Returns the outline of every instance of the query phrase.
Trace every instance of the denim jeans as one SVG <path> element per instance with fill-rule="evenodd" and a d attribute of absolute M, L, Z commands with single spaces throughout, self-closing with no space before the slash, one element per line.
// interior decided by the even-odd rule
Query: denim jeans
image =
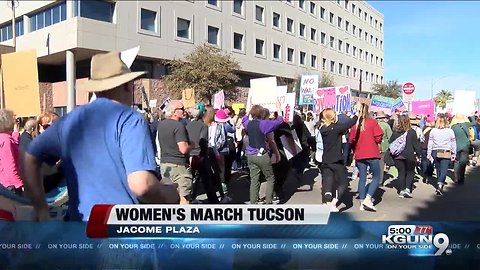
<path fill-rule="evenodd" d="M 359 196 L 360 200 L 364 200 L 367 194 L 372 197 L 377 189 L 380 181 L 380 159 L 365 159 L 363 160 L 356 160 L 356 166 L 359 171 L 359 179 L 358 188 Z M 372 181 L 369 186 L 367 191 L 366 185 L 367 175 L 367 170 L 369 166 L 372 173 Z"/>
<path fill-rule="evenodd" d="M 464 149 L 457 152 L 456 159 L 454 166 L 455 178 L 455 182 L 462 183 L 464 182 L 465 178 L 466 167 L 468 163 L 469 159 L 469 149 Z"/>
<path fill-rule="evenodd" d="M 440 184 L 444 184 L 447 176 L 448 171 L 451 161 L 450 159 L 445 159 L 439 158 L 437 157 L 437 153 L 434 149 L 432 152 L 432 157 L 434 158 L 435 166 L 437 174 L 437 182 Z"/>

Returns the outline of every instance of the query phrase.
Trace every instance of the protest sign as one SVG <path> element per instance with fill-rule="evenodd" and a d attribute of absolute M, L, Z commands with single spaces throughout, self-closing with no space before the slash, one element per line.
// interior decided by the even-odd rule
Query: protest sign
<path fill-rule="evenodd" d="M 286 104 L 284 112 L 284 121 L 287 122 L 292 122 L 293 120 L 294 113 L 295 107 L 296 97 L 296 93 L 287 93 L 286 96 Z"/>
<path fill-rule="evenodd" d="M 301 78 L 300 92 L 299 101 L 299 105 L 313 105 L 314 103 L 314 93 L 318 88 L 319 75 L 303 75 Z"/>
<path fill-rule="evenodd" d="M 17 117 L 27 117 L 39 115 L 41 111 L 40 106 L 40 99 L 36 50 L 29 50 L 27 51 L 19 52 L 2 55 L 2 65 L 3 91 L 5 107 L 13 111 Z"/>
<path fill-rule="evenodd" d="M 467 116 L 473 115 L 473 114 L 476 110 L 475 104 L 476 96 L 476 92 L 474 91 L 461 90 L 457 90 L 455 91 L 452 114 L 462 113 Z"/>
<path fill-rule="evenodd" d="M 336 91 L 335 87 L 329 87 L 325 88 L 320 88 L 315 91 L 314 96 L 314 112 L 318 114 L 323 110 L 327 108 L 334 108 L 336 101 Z"/>
<path fill-rule="evenodd" d="M 149 101 L 149 107 L 151 108 L 155 108 L 157 104 L 157 99 L 153 99 Z"/>
<path fill-rule="evenodd" d="M 350 86 L 340 86 L 342 87 L 337 87 L 335 88 L 336 96 L 336 100 L 335 111 L 338 112 L 346 112 L 351 110 L 351 91 Z"/>
<path fill-rule="evenodd" d="M 167 97 L 162 103 L 159 107 L 160 110 L 164 111 L 165 109 L 170 103 L 172 101 L 171 98 Z"/>
<path fill-rule="evenodd" d="M 387 114 L 392 114 L 392 108 L 395 104 L 396 100 L 392 98 L 376 95 L 375 95 L 371 97 L 370 111 L 377 112 L 378 112 L 382 111 Z"/>
<path fill-rule="evenodd" d="M 224 108 L 224 104 L 225 96 L 223 90 L 222 90 L 214 94 L 214 109 L 220 109 Z"/>
<path fill-rule="evenodd" d="M 279 115 L 284 115 L 286 104 L 287 106 L 286 94 L 287 96 L 287 86 L 278 86 L 277 89 L 277 98 L 280 104 L 281 112 L 278 112 Z M 275 111 L 279 110 L 277 109 L 273 110 Z"/>
<path fill-rule="evenodd" d="M 193 108 L 195 105 L 196 104 L 195 99 L 195 93 L 194 89 L 189 88 L 182 90 L 182 102 L 185 108 Z"/>
<path fill-rule="evenodd" d="M 128 68 L 130 68 L 138 54 L 140 47 L 141 46 L 138 46 L 133 48 L 125 50 L 120 52 L 121 59 L 125 64 Z"/>
<path fill-rule="evenodd" d="M 446 106 L 444 110 L 445 113 L 449 113 L 451 114 L 453 113 L 454 101 L 455 100 L 447 100 L 446 102 Z"/>
<path fill-rule="evenodd" d="M 245 104 L 241 103 L 234 103 L 230 106 L 232 106 L 232 108 L 235 112 L 235 114 L 237 114 L 241 111 L 240 110 L 245 108 Z"/>
<path fill-rule="evenodd" d="M 252 105 L 260 105 L 265 108 L 271 111 L 277 111 L 276 105 L 277 103 L 277 81 L 276 77 L 266 77 L 268 78 L 252 79 L 250 81 L 250 88 L 248 96 L 247 107 L 250 107 L 252 103 Z"/>
<path fill-rule="evenodd" d="M 395 110 L 404 111 L 406 110 L 406 107 L 402 99 L 403 98 L 396 98 L 392 106 L 392 110 L 391 108 L 392 114 Z"/>
<path fill-rule="evenodd" d="M 422 100 L 420 101 L 413 101 L 411 102 L 412 110 L 413 113 L 419 115 L 427 116 L 430 115 L 430 116 L 434 115 L 435 109 L 435 102 L 432 100 Z"/>

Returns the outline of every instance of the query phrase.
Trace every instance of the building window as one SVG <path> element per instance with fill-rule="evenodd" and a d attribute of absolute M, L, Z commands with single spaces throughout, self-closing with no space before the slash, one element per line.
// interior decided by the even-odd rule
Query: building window
<path fill-rule="evenodd" d="M 345 21 L 345 31 L 349 32 L 350 25 L 349 21 Z"/>
<path fill-rule="evenodd" d="M 83 17 L 101 21 L 112 23 L 113 21 L 113 17 L 115 6 L 115 2 L 111 1 L 103 1 L 99 0 L 89 1 L 83 1 L 77 0 L 76 15 L 80 15 L 80 17 Z"/>
<path fill-rule="evenodd" d="M 300 54 L 300 58 L 299 62 L 300 60 L 300 65 L 305 65 L 306 59 L 306 53 L 301 51 Z"/>
<path fill-rule="evenodd" d="M 264 53 L 264 41 L 259 39 L 256 39 L 255 47 L 256 49 L 255 48 L 256 55 L 262 55 L 263 57 Z"/>
<path fill-rule="evenodd" d="M 369 81 L 374 82 L 374 75 L 375 74 L 371 73 L 371 80 Z"/>
<path fill-rule="evenodd" d="M 30 31 L 32 32 L 49 26 L 60 22 L 66 20 L 66 3 L 62 2 L 61 4 L 55 6 L 37 13 L 30 15 Z"/>
<path fill-rule="evenodd" d="M 234 40 L 234 49 L 236 50 L 243 51 L 243 34 L 237 33 L 234 32 L 233 38 Z"/>
<path fill-rule="evenodd" d="M 373 65 L 374 61 L 374 55 L 372 54 L 370 54 L 370 61 Z"/>
<path fill-rule="evenodd" d="M 346 68 L 346 76 L 350 76 L 350 66 L 347 65 Z"/>
<path fill-rule="evenodd" d="M 327 59 L 326 58 L 322 58 L 322 69 L 325 70 L 326 70 Z"/>
<path fill-rule="evenodd" d="M 375 82 L 378 83 L 379 83 L 379 75 L 376 75 L 376 79 Z"/>
<path fill-rule="evenodd" d="M 273 22 L 273 26 L 275 27 L 280 28 L 280 14 L 279 14 L 275 12 L 273 12 L 273 19 L 272 17 Z"/>
<path fill-rule="evenodd" d="M 353 47 L 353 56 L 356 57 L 357 53 L 357 49 L 354 45 Z"/>
<path fill-rule="evenodd" d="M 177 37 L 188 39 L 190 39 L 191 34 L 190 31 L 190 24 L 191 26 L 190 20 L 183 19 L 181 18 L 177 18 Z"/>
<path fill-rule="evenodd" d="M 342 26 L 342 18 L 340 17 L 338 17 L 337 21 L 337 25 L 340 29 Z"/>
<path fill-rule="evenodd" d="M 383 31 L 383 25 L 381 22 L 379 25 L 380 27 L 379 28 L 382 33 Z M 383 78 L 383 77 L 382 76 L 382 78 Z"/>
<path fill-rule="evenodd" d="M 364 60 L 367 61 L 368 61 L 368 57 L 369 53 L 366 51 L 365 52 L 365 56 Z"/>
<path fill-rule="evenodd" d="M 280 53 L 281 55 L 281 45 L 277 44 L 274 43 L 273 46 L 273 58 L 277 60 L 280 60 L 281 58 Z"/>
<path fill-rule="evenodd" d="M 351 7 L 351 11 L 354 15 L 355 14 L 356 6 L 356 5 L 352 3 Z"/>
<path fill-rule="evenodd" d="M 334 22 L 334 15 L 331 11 L 329 15 L 329 21 L 332 25 Z"/>
<path fill-rule="evenodd" d="M 361 39 L 362 38 L 362 34 L 363 32 L 361 28 L 359 28 L 359 33 L 358 37 Z"/>
<path fill-rule="evenodd" d="M 335 61 L 330 61 L 330 72 L 333 72 L 331 73 L 335 72 Z"/>
<path fill-rule="evenodd" d="M 368 32 L 365 32 L 364 39 L 366 41 L 368 41 Z"/>
<path fill-rule="evenodd" d="M 373 18 L 374 17 L 370 16 L 370 25 L 373 26 Z"/>
<path fill-rule="evenodd" d="M 325 19 L 325 8 L 321 7 L 320 10 L 320 15 L 321 19 Z"/>
<path fill-rule="evenodd" d="M 8 22 L 0 26 L 0 42 L 2 42 L 13 38 L 13 32 L 11 22 Z M 24 23 L 23 19 L 16 19 L 15 24 L 15 33 L 16 37 L 21 36 L 24 34 Z"/>
<path fill-rule="evenodd" d="M 357 68 L 353 68 L 353 77 L 356 78 L 357 76 Z"/>
<path fill-rule="evenodd" d="M 367 22 L 367 18 L 368 16 L 367 12 L 364 12 L 364 21 Z"/>
<path fill-rule="evenodd" d="M 334 48 L 334 44 L 335 38 L 332 36 L 330 36 L 330 47 L 333 48 Z"/>
<path fill-rule="evenodd" d="M 233 12 L 240 15 L 243 15 L 243 0 L 234 0 L 233 3 Z"/>
<path fill-rule="evenodd" d="M 350 44 L 348 43 L 346 43 L 346 47 L 345 52 L 348 54 L 350 54 Z"/>
<path fill-rule="evenodd" d="M 316 29 L 312 28 L 311 27 L 311 31 L 310 35 L 311 33 L 310 37 L 311 41 L 315 41 L 317 40 L 316 37 L 316 33 L 317 33 Z"/>
<path fill-rule="evenodd" d="M 375 19 L 375 29 L 378 29 L 378 21 L 379 20 Z M 377 76 L 378 76 L 378 75 L 377 74 Z"/>
<path fill-rule="evenodd" d="M 299 0 L 299 8 L 304 9 L 305 9 L 305 0 Z"/>
<path fill-rule="evenodd" d="M 362 10 L 360 7 L 358 10 L 358 17 L 361 18 Z"/>
<path fill-rule="evenodd" d="M 352 25 L 352 34 L 355 35 L 356 35 L 356 31 L 357 27 L 354 25 Z"/>
<path fill-rule="evenodd" d="M 315 55 L 311 55 L 311 67 L 313 68 L 317 68 L 317 56 Z"/>
<path fill-rule="evenodd" d="M 383 49 L 383 41 L 380 41 L 380 48 Z"/>
<path fill-rule="evenodd" d="M 290 62 L 294 62 L 294 49 L 292 48 L 288 48 L 287 51 L 287 61 Z"/>
<path fill-rule="evenodd" d="M 383 76 L 381 76 L 380 79 L 380 83 L 382 83 L 383 85 L 384 81 Z"/>
<path fill-rule="evenodd" d="M 65 106 L 61 107 L 54 107 L 54 112 L 60 116 L 61 117 L 67 114 L 67 107 Z"/>
<path fill-rule="evenodd" d="M 341 53 L 343 46 L 343 41 L 342 40 L 338 40 L 338 49 Z"/>
<path fill-rule="evenodd" d="M 349 4 L 348 0 L 344 0 L 346 1 L 344 3 L 345 9 L 348 9 L 348 2 Z"/>
<path fill-rule="evenodd" d="M 369 73 L 367 70 L 365 73 L 365 81 L 368 81 L 369 77 Z"/>
<path fill-rule="evenodd" d="M 219 28 L 211 26 L 208 26 L 208 43 L 211 44 L 215 45 L 219 45 Z"/>
<path fill-rule="evenodd" d="M 157 26 L 156 28 L 157 22 L 156 24 L 157 18 L 157 12 L 142 8 L 141 9 L 141 28 L 142 30 L 146 30 L 154 32 L 157 32 Z"/>
<path fill-rule="evenodd" d="M 379 57 L 377 55 L 375 63 L 377 66 L 379 62 Z"/>
<path fill-rule="evenodd" d="M 373 35 L 370 35 L 370 42 L 373 46 Z"/>
<path fill-rule="evenodd" d="M 287 31 L 291 33 L 293 33 L 294 25 L 294 21 L 292 19 L 288 18 L 287 19 Z"/>
<path fill-rule="evenodd" d="M 256 8 L 256 14 L 255 16 L 256 20 L 263 23 L 264 21 L 264 8 L 257 5 Z"/>
<path fill-rule="evenodd" d="M 301 37 L 305 37 L 305 32 L 306 26 L 304 24 L 300 23 L 299 26 L 299 34 Z"/>
<path fill-rule="evenodd" d="M 316 5 L 312 0 L 310 3 L 310 13 L 314 15 L 316 15 Z"/>
<path fill-rule="evenodd" d="M 287 3 L 291 5 L 292 4 L 292 0 L 286 0 Z"/>
<path fill-rule="evenodd" d="M 361 49 L 359 49 L 359 54 L 361 61 L 363 58 L 363 50 Z"/>
<path fill-rule="evenodd" d="M 321 44 L 325 44 L 326 42 L 326 33 L 322 32 L 321 33 Z"/>
<path fill-rule="evenodd" d="M 378 38 L 375 38 L 375 47 L 379 48 L 378 47 Z"/>

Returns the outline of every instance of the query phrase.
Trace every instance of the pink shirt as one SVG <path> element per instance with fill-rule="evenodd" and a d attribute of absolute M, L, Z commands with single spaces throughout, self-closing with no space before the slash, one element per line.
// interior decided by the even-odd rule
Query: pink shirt
<path fill-rule="evenodd" d="M 16 188 L 20 188 L 24 186 L 20 176 L 19 161 L 19 133 L 14 131 L 11 135 L 7 133 L 0 133 L 0 182 L 4 187 L 13 186 Z"/>

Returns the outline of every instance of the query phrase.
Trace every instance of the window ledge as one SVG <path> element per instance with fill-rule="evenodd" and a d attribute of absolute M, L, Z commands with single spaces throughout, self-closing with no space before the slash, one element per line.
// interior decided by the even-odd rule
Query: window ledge
<path fill-rule="evenodd" d="M 266 56 L 264 55 L 260 55 L 255 53 L 255 57 L 258 58 L 266 60 Z"/>
<path fill-rule="evenodd" d="M 180 42 L 192 44 L 194 43 L 192 39 L 186 38 L 184 38 L 176 36 L 175 39 L 175 40 Z"/>
<path fill-rule="evenodd" d="M 138 29 L 137 33 L 138 32 L 140 34 L 146 35 L 148 36 L 161 37 L 161 34 L 159 32 L 153 31 L 142 29 Z"/>
<path fill-rule="evenodd" d="M 245 55 L 246 55 L 245 51 L 243 50 L 241 50 L 235 49 L 233 47 L 232 52 L 235 53 Z"/>

